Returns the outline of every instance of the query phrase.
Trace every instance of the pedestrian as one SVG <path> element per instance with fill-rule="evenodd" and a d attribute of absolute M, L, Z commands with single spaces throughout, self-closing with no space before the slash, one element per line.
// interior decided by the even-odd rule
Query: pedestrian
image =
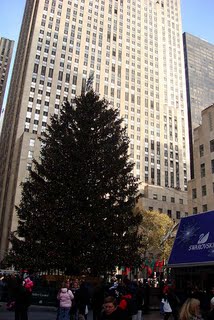
<path fill-rule="evenodd" d="M 136 297 L 136 288 L 133 288 L 130 283 L 125 289 L 125 293 L 121 296 L 120 301 L 118 307 L 123 310 L 126 311 L 130 320 L 137 320 L 138 311 L 138 307 Z"/>
<path fill-rule="evenodd" d="M 198 299 L 192 298 L 188 298 L 184 303 L 181 309 L 180 314 L 180 320 L 202 320 L 200 312 L 200 302 Z"/>
<path fill-rule="evenodd" d="M 72 302 L 71 313 L 71 318 L 74 320 L 78 320 L 79 318 L 79 310 L 78 306 L 79 296 L 79 283 L 78 279 L 75 279 L 72 283 L 72 285 L 71 290 L 74 296 L 74 298 Z"/>
<path fill-rule="evenodd" d="M 78 303 L 79 314 L 84 316 L 85 319 L 87 319 L 88 312 L 88 308 L 90 301 L 89 291 L 84 280 L 83 280 L 80 286 L 80 288 L 78 292 L 78 298 L 77 305 Z"/>
<path fill-rule="evenodd" d="M 210 312 L 208 313 L 207 320 L 214 320 L 214 297 L 213 297 L 210 302 Z"/>
<path fill-rule="evenodd" d="M 103 310 L 101 313 L 100 320 L 127 320 L 129 319 L 127 314 L 126 311 L 125 311 L 118 307 L 116 299 L 112 296 L 108 296 L 104 301 Z"/>
<path fill-rule="evenodd" d="M 2 301 L 4 289 L 5 284 L 3 280 L 4 280 L 4 278 L 3 274 L 0 273 L 0 303 Z"/>
<path fill-rule="evenodd" d="M 165 293 L 161 301 L 163 312 L 164 316 L 164 320 L 168 320 L 170 317 L 172 313 L 172 308 L 169 302 L 168 295 L 169 294 Z"/>
<path fill-rule="evenodd" d="M 21 277 L 17 277 L 16 286 L 14 289 L 14 300 L 15 316 L 15 320 L 28 320 L 28 309 L 30 305 L 31 298 L 31 294 L 27 288 L 23 285 L 23 280 Z"/>
<path fill-rule="evenodd" d="M 93 320 L 100 320 L 100 316 L 102 309 L 104 301 L 105 292 L 104 287 L 102 283 L 98 283 L 94 289 L 92 296 L 92 304 L 93 316 Z"/>
<path fill-rule="evenodd" d="M 70 320 L 70 312 L 72 304 L 72 300 L 74 299 L 74 296 L 72 292 L 66 287 L 66 283 L 64 282 L 63 282 L 59 291 L 57 295 L 57 299 L 59 300 L 59 308 L 57 318 L 59 320 Z"/>
<path fill-rule="evenodd" d="M 142 282 L 139 281 L 138 284 L 138 288 L 136 294 L 136 299 L 138 312 L 137 315 L 137 320 L 143 320 L 142 315 L 144 304 L 144 290 Z"/>
<path fill-rule="evenodd" d="M 163 310 L 164 318 L 164 320 L 166 320 L 170 318 L 170 315 L 173 315 L 174 320 L 178 320 L 178 310 L 180 301 L 175 292 L 175 287 L 173 287 L 169 285 L 165 290 L 161 302 L 161 310 Z"/>

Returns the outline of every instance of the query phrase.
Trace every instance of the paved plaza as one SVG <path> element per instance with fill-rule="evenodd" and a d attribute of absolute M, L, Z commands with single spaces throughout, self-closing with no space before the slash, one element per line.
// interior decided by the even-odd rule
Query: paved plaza
<path fill-rule="evenodd" d="M 29 315 L 28 320 L 56 320 L 56 308 L 52 307 L 36 306 L 31 306 L 29 309 Z M 0 320 L 14 320 L 14 312 L 10 311 L 6 311 L 5 304 L 3 304 L 0 308 Z M 144 315 L 143 319 L 146 320 L 161 320 L 161 316 L 160 316 L 159 312 L 151 312 L 150 314 Z M 89 311 L 88 320 L 92 320 L 93 319 L 92 314 L 93 313 Z"/>

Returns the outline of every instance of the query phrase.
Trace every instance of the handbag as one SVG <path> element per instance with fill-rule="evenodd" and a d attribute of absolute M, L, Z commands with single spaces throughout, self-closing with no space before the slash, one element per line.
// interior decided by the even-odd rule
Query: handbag
<path fill-rule="evenodd" d="M 89 314 L 88 313 L 88 306 L 86 304 L 85 311 L 85 315 Z"/>

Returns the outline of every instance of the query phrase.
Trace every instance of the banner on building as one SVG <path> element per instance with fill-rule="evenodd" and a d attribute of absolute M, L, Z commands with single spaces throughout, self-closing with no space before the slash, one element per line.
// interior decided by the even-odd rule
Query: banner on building
<path fill-rule="evenodd" d="M 214 264 L 214 211 L 209 211 L 209 212 L 193 215 L 181 219 L 178 231 L 176 237 L 169 260 L 168 265 L 170 267 L 206 265 L 210 265 Z"/>

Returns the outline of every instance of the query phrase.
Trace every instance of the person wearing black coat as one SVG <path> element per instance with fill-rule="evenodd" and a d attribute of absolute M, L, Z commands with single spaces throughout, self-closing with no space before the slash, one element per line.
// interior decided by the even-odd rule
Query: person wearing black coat
<path fill-rule="evenodd" d="M 15 320 L 28 320 L 28 309 L 30 305 L 31 301 L 31 293 L 24 287 L 22 282 L 23 282 L 21 278 L 18 278 L 17 281 L 17 285 L 14 291 L 15 305 Z"/>
<path fill-rule="evenodd" d="M 79 289 L 77 298 L 78 304 L 79 314 L 84 316 L 85 319 L 87 319 L 87 309 L 90 302 L 89 290 L 88 289 L 85 282 L 82 282 Z"/>
<path fill-rule="evenodd" d="M 117 302 L 115 298 L 111 296 L 110 296 L 106 298 L 105 297 L 104 303 L 103 310 L 101 313 L 100 320 L 127 320 L 129 319 L 128 315 L 125 311 L 121 309 L 117 306 Z"/>
<path fill-rule="evenodd" d="M 104 301 L 105 293 L 105 289 L 103 285 L 102 284 L 98 284 L 94 289 L 94 291 L 92 297 L 92 302 L 93 316 L 93 320 L 100 320 L 100 316 Z"/>

